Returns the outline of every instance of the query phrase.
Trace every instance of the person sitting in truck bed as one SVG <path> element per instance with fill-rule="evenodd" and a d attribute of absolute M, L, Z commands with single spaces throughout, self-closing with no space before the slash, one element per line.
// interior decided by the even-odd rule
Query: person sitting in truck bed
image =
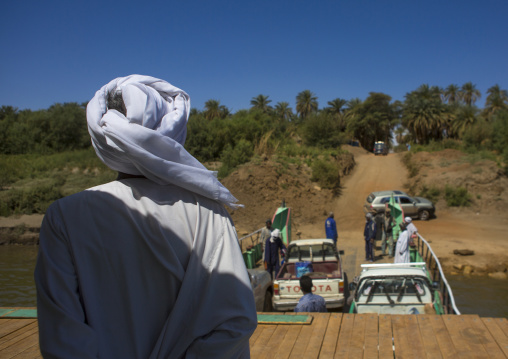
<path fill-rule="evenodd" d="M 313 288 L 312 279 L 308 276 L 305 275 L 300 278 L 300 286 L 302 291 L 304 295 L 300 299 L 297 305 L 294 310 L 296 312 L 327 312 L 326 304 L 324 298 L 318 295 L 312 294 L 312 286 Z"/>

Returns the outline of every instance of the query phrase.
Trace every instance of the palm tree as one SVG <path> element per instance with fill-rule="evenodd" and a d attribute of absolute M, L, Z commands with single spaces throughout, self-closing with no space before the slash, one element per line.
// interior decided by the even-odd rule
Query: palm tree
<path fill-rule="evenodd" d="M 204 104 L 205 109 L 204 113 L 207 120 L 212 120 L 215 118 L 221 118 L 221 116 L 220 101 L 212 99 L 210 99 Z"/>
<path fill-rule="evenodd" d="M 309 90 L 305 90 L 301 92 L 296 96 L 296 110 L 302 119 L 305 119 L 311 112 L 316 112 L 318 108 L 318 104 L 317 97 Z"/>
<path fill-rule="evenodd" d="M 291 116 L 293 115 L 291 107 L 289 107 L 289 103 L 287 102 L 278 102 L 275 107 L 275 113 L 280 119 L 285 120 L 290 120 Z"/>
<path fill-rule="evenodd" d="M 494 114 L 500 110 L 504 109 L 508 109 L 508 91 L 500 88 L 498 83 L 487 90 L 488 95 L 486 99 L 485 107 L 484 111 L 487 116 L 487 118 L 491 118 Z"/>
<path fill-rule="evenodd" d="M 451 131 L 452 136 L 461 138 L 467 128 L 469 128 L 475 124 L 477 120 L 477 115 L 478 111 L 476 107 L 472 106 L 461 106 L 458 110 L 456 116 L 451 122 Z"/>
<path fill-rule="evenodd" d="M 464 102 L 466 105 L 471 106 L 481 97 L 481 93 L 480 92 L 472 82 L 466 82 L 462 87 L 460 92 L 461 94 L 461 98 Z"/>
<path fill-rule="evenodd" d="M 446 105 L 442 103 L 440 96 L 441 91 L 434 87 L 430 87 L 427 85 L 422 85 L 415 91 L 411 92 L 405 96 L 402 119 L 404 124 L 408 129 L 415 140 L 420 143 L 426 143 L 431 139 L 440 139 L 442 136 L 442 130 L 448 122 L 451 116 L 449 109 Z"/>
<path fill-rule="evenodd" d="M 269 112 L 272 108 L 272 107 L 268 105 L 268 104 L 273 101 L 267 99 L 270 96 L 266 96 L 261 94 L 256 97 L 252 98 L 251 103 L 253 109 L 258 109 L 265 113 Z"/>
<path fill-rule="evenodd" d="M 443 92 L 444 98 L 447 103 L 451 105 L 455 104 L 460 98 L 460 89 L 457 85 L 453 84 L 450 84 Z"/>
<path fill-rule="evenodd" d="M 343 108 L 347 103 L 347 101 L 343 99 L 337 98 L 335 99 L 326 103 L 330 106 L 326 108 L 325 107 L 325 111 L 331 114 L 336 118 L 340 118 L 343 112 Z"/>

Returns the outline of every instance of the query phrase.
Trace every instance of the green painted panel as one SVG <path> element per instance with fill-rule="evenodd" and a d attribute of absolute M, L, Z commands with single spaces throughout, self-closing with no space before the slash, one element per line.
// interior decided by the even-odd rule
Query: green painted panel
<path fill-rule="evenodd" d="M 257 314 L 258 322 L 278 324 L 284 323 L 299 324 L 306 324 L 311 322 L 312 317 L 307 315 L 285 315 L 275 314 L 271 315 L 265 314 Z"/>
<path fill-rule="evenodd" d="M 2 314 L 3 319 L 4 318 L 37 318 L 37 310 L 35 309 L 17 309 L 13 311 L 4 315 Z"/>

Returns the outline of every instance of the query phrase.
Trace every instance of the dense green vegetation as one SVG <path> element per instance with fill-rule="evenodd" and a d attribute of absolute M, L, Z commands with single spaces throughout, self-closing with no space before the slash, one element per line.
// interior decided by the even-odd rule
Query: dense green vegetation
<path fill-rule="evenodd" d="M 384 141 L 396 150 L 406 150 L 406 144 L 412 144 L 411 152 L 456 148 L 478 156 L 491 158 L 506 169 L 508 161 L 508 93 L 497 85 L 488 89 L 484 109 L 479 109 L 475 104 L 482 95 L 470 81 L 462 86 L 451 85 L 444 89 L 424 84 L 406 95 L 403 102 L 395 101 L 387 94 L 371 92 L 365 100 L 336 98 L 320 109 L 318 99 L 309 89 L 296 94 L 295 112 L 288 102 L 279 102 L 272 106 L 268 95 L 259 94 L 251 99 L 251 108 L 233 113 L 218 100 L 212 99 L 206 102 L 203 111 L 192 109 L 189 121 L 186 149 L 202 162 L 220 162 L 219 177 L 223 178 L 238 166 L 261 157 L 276 155 L 279 162 L 298 162 L 307 164 L 313 170 L 313 179 L 325 188 L 333 188 L 339 170 L 336 159 L 339 145 L 356 140 L 366 149 L 371 150 L 375 141 Z M 115 174 L 107 168 L 95 157 L 86 127 L 85 104 L 68 103 L 52 105 L 48 110 L 31 111 L 2 106 L 0 110 L 0 215 L 15 213 L 43 213 L 49 203 L 60 197 L 114 178 Z M 418 168 L 410 169 L 410 175 L 417 175 Z M 449 192 L 446 196 L 452 199 L 459 195 Z M 398 146 L 393 143 L 393 133 Z"/>

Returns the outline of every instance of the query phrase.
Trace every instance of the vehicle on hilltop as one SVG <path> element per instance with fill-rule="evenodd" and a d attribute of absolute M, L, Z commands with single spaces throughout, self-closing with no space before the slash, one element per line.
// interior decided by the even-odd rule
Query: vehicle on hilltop
<path fill-rule="evenodd" d="M 385 155 L 385 157 L 388 153 L 388 149 L 386 145 L 383 141 L 376 141 L 374 145 L 373 152 L 376 156 L 379 155 Z"/>

